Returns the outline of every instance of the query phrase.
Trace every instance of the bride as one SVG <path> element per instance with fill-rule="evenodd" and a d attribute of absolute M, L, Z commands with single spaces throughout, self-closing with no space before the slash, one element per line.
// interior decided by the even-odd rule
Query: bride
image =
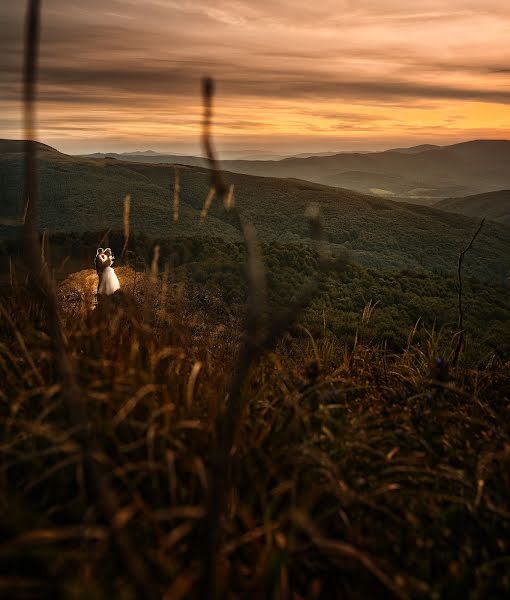
<path fill-rule="evenodd" d="M 120 284 L 117 276 L 112 266 L 114 259 L 114 257 L 110 248 L 106 248 L 103 253 L 99 256 L 102 267 L 99 285 L 97 293 L 103 295 L 111 295 L 120 289 Z"/>

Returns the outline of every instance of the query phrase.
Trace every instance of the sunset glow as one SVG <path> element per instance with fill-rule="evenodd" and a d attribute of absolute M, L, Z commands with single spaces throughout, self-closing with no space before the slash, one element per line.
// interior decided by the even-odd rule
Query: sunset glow
<path fill-rule="evenodd" d="M 352 2 L 322 0 L 312 3 L 301 0 L 260 2 L 219 0 L 213 4 L 199 1 L 100 1 L 50 0 L 43 2 L 39 103 L 39 138 L 66 152 L 119 151 L 150 148 L 178 152 L 198 152 L 201 113 L 200 78 L 209 74 L 217 80 L 215 135 L 220 149 L 261 148 L 277 152 L 386 148 L 421 143 L 447 143 L 476 138 L 509 138 L 510 128 L 510 6 L 505 0 L 443 2 L 428 0 L 414 5 L 401 0 Z M 21 138 L 20 77 L 24 3 L 3 3 L 0 9 L 1 42 L 0 101 L 1 137 Z"/>

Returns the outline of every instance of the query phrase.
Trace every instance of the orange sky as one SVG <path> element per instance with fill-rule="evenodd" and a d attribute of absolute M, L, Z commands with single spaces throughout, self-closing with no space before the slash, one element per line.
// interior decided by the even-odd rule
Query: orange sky
<path fill-rule="evenodd" d="M 476 138 L 510 138 L 510 2 L 501 0 L 404 1 L 250 0 L 205 2 L 200 0 L 44 0 L 39 115 L 39 139 L 68 152 L 147 149 L 194 153 L 199 149 L 200 79 L 205 73 L 217 79 L 215 134 L 219 149 L 262 149 L 281 152 L 383 148 L 429 142 L 442 144 Z M 0 137 L 21 138 L 20 78 L 24 1 L 0 3 Z"/>

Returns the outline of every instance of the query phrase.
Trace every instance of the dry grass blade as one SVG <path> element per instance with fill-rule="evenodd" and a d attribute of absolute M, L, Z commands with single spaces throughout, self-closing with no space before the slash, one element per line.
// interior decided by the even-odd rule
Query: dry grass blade
<path fill-rule="evenodd" d="M 242 390 L 248 374 L 253 363 L 277 342 L 279 338 L 290 326 L 313 297 L 317 289 L 319 280 L 304 288 L 289 305 L 288 310 L 272 319 L 268 324 L 266 333 L 261 336 L 260 327 L 266 304 L 266 296 L 264 268 L 254 229 L 250 225 L 244 224 L 239 214 L 235 212 L 238 218 L 246 249 L 248 270 L 248 306 L 245 325 L 245 332 L 229 388 L 226 410 L 219 412 L 216 426 L 217 442 L 209 488 L 211 490 L 205 527 L 207 542 L 204 546 L 204 569 L 201 584 L 201 593 L 215 598 L 217 594 L 217 565 L 221 535 L 221 522 L 225 509 L 225 503 L 229 489 L 229 477 L 232 446 L 239 427 L 244 406 Z M 216 188 L 221 184 L 224 195 L 225 187 L 213 151 L 213 147 L 210 137 L 210 125 L 212 113 L 213 81 L 204 80 L 204 106 L 203 143 L 209 162 Z M 306 215 L 309 221 L 312 239 L 318 244 L 320 266 L 324 263 L 325 254 L 323 246 L 324 238 L 318 205 L 312 205 L 307 210 Z"/>
<path fill-rule="evenodd" d="M 216 189 L 213 185 L 209 191 L 200 214 L 200 223 L 204 223 L 215 196 L 216 194 Z"/>
<path fill-rule="evenodd" d="M 202 363 L 198 360 L 193 366 L 188 380 L 186 392 L 186 397 L 187 407 L 191 409 L 192 403 L 193 405 L 194 391 L 195 387 L 198 376 L 202 367 Z"/>
<path fill-rule="evenodd" d="M 127 250 L 130 234 L 130 216 L 131 198 L 130 194 L 127 194 L 124 199 L 123 218 L 123 224 L 124 242 L 121 254 L 121 257 L 124 258 Z"/>
<path fill-rule="evenodd" d="M 109 228 L 102 236 L 98 243 L 97 242 L 97 247 L 102 247 L 105 243 L 107 241 L 108 237 L 111 232 L 111 228 Z"/>
<path fill-rule="evenodd" d="M 202 140 L 204 151 L 208 161 L 211 172 L 211 185 L 215 190 L 220 202 L 224 199 L 227 189 L 224 183 L 214 151 L 211 136 L 212 114 L 212 106 L 214 95 L 214 83 L 213 79 L 205 77 L 202 82 L 202 91 L 204 110 L 202 128 Z"/>
<path fill-rule="evenodd" d="M 17 537 L 7 541 L 0 545 L 0 555 L 4 555 L 18 549 L 28 547 L 32 548 L 34 545 L 68 541 L 77 539 L 86 540 L 105 540 L 108 536 L 108 530 L 103 527 L 86 525 L 88 526 L 75 526 L 61 527 L 54 529 L 43 529 L 22 533 Z"/>
<path fill-rule="evenodd" d="M 174 182 L 173 203 L 172 209 L 173 215 L 173 222 L 177 224 L 179 217 L 180 191 L 180 170 L 176 167 L 174 168 L 175 174 Z"/>
<path fill-rule="evenodd" d="M 189 598 L 189 595 L 192 589 L 200 575 L 195 566 L 188 570 L 178 575 L 173 583 L 163 595 L 163 600 L 180 600 L 183 598 Z"/>
<path fill-rule="evenodd" d="M 386 587 L 394 596 L 400 600 L 409 600 L 409 596 L 400 588 L 395 584 L 391 578 L 387 575 L 376 565 L 371 557 L 348 543 L 325 538 L 321 534 L 303 513 L 294 513 L 293 518 L 297 525 L 307 534 L 318 549 L 335 560 L 342 562 L 346 559 L 352 559 L 359 563 Z"/>
<path fill-rule="evenodd" d="M 227 196 L 225 197 L 224 206 L 224 207 L 227 211 L 232 209 L 234 206 L 234 184 L 230 184 Z"/>
<path fill-rule="evenodd" d="M 154 518 L 158 521 L 170 521 L 181 518 L 192 519 L 200 519 L 204 517 L 205 513 L 204 508 L 201 506 L 186 505 L 188 506 L 177 506 L 173 508 L 160 510 L 154 514 Z"/>
<path fill-rule="evenodd" d="M 147 384 L 140 388 L 134 396 L 129 399 L 113 418 L 112 423 L 113 427 L 117 427 L 135 408 L 139 402 L 149 394 L 156 392 L 159 387 L 153 384 Z"/>
<path fill-rule="evenodd" d="M 36 209 L 37 211 L 38 185 L 35 136 L 35 106 L 40 25 L 41 4 L 39 0 L 29 0 L 26 20 L 24 79 L 25 155 L 25 197 L 31 201 L 27 203 L 27 213 L 23 229 L 24 258 L 33 283 L 33 290 L 39 294 L 41 303 L 45 306 L 58 369 L 62 383 L 62 394 L 71 421 L 76 433 L 76 440 L 82 445 L 86 471 L 106 517 L 110 524 L 118 511 L 119 502 L 102 467 L 94 458 L 94 445 L 83 396 L 77 382 L 74 365 L 67 348 L 67 343 L 60 315 L 55 288 L 42 261 L 38 243 Z M 146 567 L 136 554 L 129 538 L 124 532 L 114 529 L 116 543 L 133 584 L 142 597 L 157 597 L 156 587 Z"/>
<path fill-rule="evenodd" d="M 351 545 L 343 542 L 335 541 L 317 537 L 312 540 L 319 550 L 341 561 L 346 558 L 350 558 L 355 560 L 359 563 L 385 586 L 388 590 L 392 592 L 395 597 L 401 600 L 409 600 L 409 596 L 405 592 L 395 585 L 391 578 L 382 571 L 373 561 L 368 555 L 360 551 Z"/>
<path fill-rule="evenodd" d="M 46 250 L 48 233 L 47 229 L 44 229 L 43 232 L 41 243 L 41 260 L 42 264 L 46 267 L 46 257 L 47 253 Z"/>
<path fill-rule="evenodd" d="M 159 268 L 160 246 L 155 244 L 154 248 L 153 257 L 151 265 L 151 281 L 154 286 L 157 282 Z"/>

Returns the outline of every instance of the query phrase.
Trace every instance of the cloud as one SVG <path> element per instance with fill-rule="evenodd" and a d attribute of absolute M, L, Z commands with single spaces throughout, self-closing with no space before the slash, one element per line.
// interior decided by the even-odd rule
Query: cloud
<path fill-rule="evenodd" d="M 371 127 L 375 137 L 392 134 L 382 126 L 403 132 L 422 126 L 436 133 L 438 126 L 457 131 L 464 125 L 466 133 L 480 127 L 504 135 L 510 124 L 510 47 L 507 42 L 510 26 L 510 8 L 505 0 L 450 0 L 426 0 L 414 5 L 402 0 L 291 0 L 216 0 L 213 5 L 202 0 L 113 0 L 109 1 L 47 0 L 43 3 L 40 72 L 40 120 L 43 133 L 65 129 L 65 120 L 75 120 L 84 111 L 91 126 L 95 118 L 102 129 L 104 114 L 137 136 L 140 130 L 139 115 L 147 108 L 144 123 L 157 139 L 158 127 L 167 134 L 173 117 L 178 135 L 197 136 L 200 111 L 200 78 L 206 73 L 218 79 L 217 117 L 221 134 L 226 136 L 229 122 L 234 135 L 252 131 L 263 123 L 273 144 L 288 126 L 290 136 L 300 129 L 325 134 L 338 123 L 364 132 Z M 10 131 L 20 130 L 20 111 L 11 109 L 19 101 L 24 2 L 0 4 L 0 110 L 6 115 Z M 52 117 L 58 113 L 63 122 L 57 126 Z M 490 103 L 498 108 L 482 110 L 481 105 Z M 81 129 L 74 127 L 77 145 Z M 458 115 L 452 121 L 447 114 Z M 380 118 L 372 119 L 375 110 Z"/>

